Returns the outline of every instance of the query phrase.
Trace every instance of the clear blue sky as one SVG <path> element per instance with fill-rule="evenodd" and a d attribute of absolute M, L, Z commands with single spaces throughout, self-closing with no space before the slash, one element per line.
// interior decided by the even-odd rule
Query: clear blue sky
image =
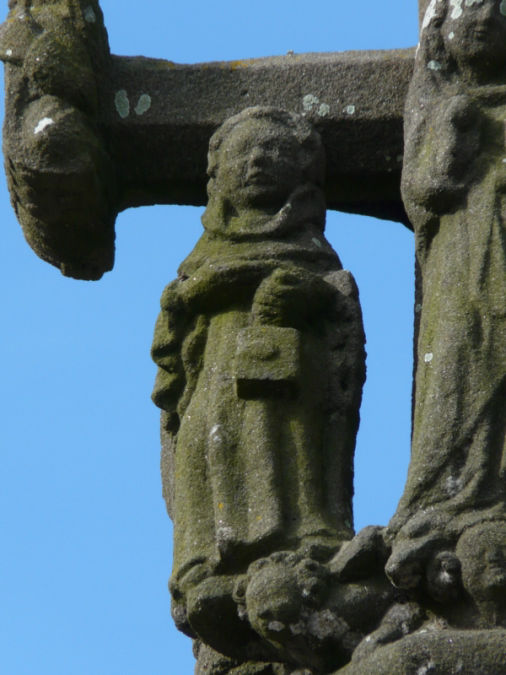
<path fill-rule="evenodd" d="M 159 472 L 158 412 L 149 400 L 155 369 L 148 354 L 161 291 L 201 233 L 201 209 L 176 207 L 143 208 L 122 213 L 117 222 L 117 267 L 99 282 L 79 282 L 63 278 L 58 271 L 36 258 L 24 241 L 0 178 L 2 234 L 0 270 L 2 288 L 1 377 L 0 602 L 0 671 L 8 675 L 184 675 L 193 672 L 190 640 L 177 634 L 170 619 L 167 585 L 171 558 L 171 527 L 162 502 Z M 405 47 L 417 42 L 417 0 L 372 1 L 315 0 L 311 3 L 281 0 L 189 2 L 102 0 L 113 53 L 162 57 L 185 63 L 298 52 Z M 413 236 L 403 225 L 331 212 L 328 217 L 327 236 L 359 283 L 368 341 L 368 373 L 356 459 L 356 527 L 388 523 L 400 495 L 408 463 L 412 357 Z"/>

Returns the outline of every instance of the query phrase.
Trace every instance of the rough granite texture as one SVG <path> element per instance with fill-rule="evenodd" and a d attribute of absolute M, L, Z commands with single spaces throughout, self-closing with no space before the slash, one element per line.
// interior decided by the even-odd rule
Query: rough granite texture
<path fill-rule="evenodd" d="M 438 1 L 430 5 L 407 103 L 406 124 L 406 151 L 402 183 L 404 200 L 415 229 L 418 270 L 416 380 L 415 384 L 412 456 L 405 492 L 390 526 L 390 536 L 397 541 L 389 568 L 393 578 L 400 582 L 404 558 L 409 568 L 418 548 L 429 550 L 427 535 L 451 548 L 463 529 L 473 522 L 506 517 L 506 195 L 505 130 L 506 108 L 506 5 L 496 0 L 459 4 Z"/>
<path fill-rule="evenodd" d="M 114 221 L 121 208 L 152 203 L 205 204 L 206 155 L 208 178 L 204 234 L 164 292 L 151 354 L 159 367 L 153 398 L 162 411 L 162 481 L 167 508 L 174 521 L 174 563 L 170 585 L 174 622 L 194 640 L 197 675 L 381 675 L 499 675 L 506 672 L 506 0 L 420 0 L 421 41 L 414 60 L 414 50 L 297 55 L 188 66 L 165 61 L 111 56 L 97 0 L 11 0 L 9 17 L 0 30 L 0 53 L 7 69 L 4 147 L 10 196 L 28 242 L 39 256 L 75 278 L 97 279 L 114 265 Z M 409 222 L 415 231 L 417 260 L 412 458 L 404 494 L 389 527 L 370 526 L 353 533 L 353 455 L 365 369 L 364 337 L 357 287 L 324 237 L 325 206 Z"/>
<path fill-rule="evenodd" d="M 325 209 L 323 198 L 324 153 L 320 138 L 303 117 L 270 108 L 250 108 L 227 121 L 211 139 L 209 158 L 209 203 L 203 218 L 205 233 L 162 296 L 162 310 L 155 333 L 153 356 L 159 367 L 153 400 L 163 408 L 164 455 L 162 461 L 165 494 L 175 526 L 172 580 L 173 613 L 183 629 L 233 658 L 250 652 L 276 654 L 268 639 L 262 641 L 239 615 L 230 591 L 253 563 L 265 557 L 267 568 L 270 555 L 284 549 L 298 555 L 297 563 L 326 560 L 352 535 L 352 460 L 365 367 L 361 316 L 356 286 L 323 236 Z M 215 622 L 216 611 L 227 617 L 229 631 L 237 631 L 234 641 Z M 287 573 L 284 559 L 273 566 L 275 580 Z M 247 593 L 244 614 L 252 613 L 252 596 Z M 300 599 L 295 588 L 294 615 L 300 611 Z"/>
<path fill-rule="evenodd" d="M 302 54 L 191 65 L 141 57 L 118 57 L 110 54 L 102 14 L 97 0 L 11 0 L 9 17 L 0 30 L 0 57 L 6 64 L 6 113 L 4 129 L 4 151 L 11 199 L 29 244 L 41 258 L 60 268 L 64 275 L 93 280 L 112 268 L 114 256 L 114 222 L 118 212 L 129 207 L 159 203 L 206 204 L 206 156 L 210 136 L 225 119 L 251 105 L 275 105 L 304 115 L 316 126 L 326 146 L 327 179 L 324 187 L 328 207 L 397 220 L 409 226 L 399 189 L 403 147 L 402 122 L 404 102 L 413 67 L 413 50 Z"/>

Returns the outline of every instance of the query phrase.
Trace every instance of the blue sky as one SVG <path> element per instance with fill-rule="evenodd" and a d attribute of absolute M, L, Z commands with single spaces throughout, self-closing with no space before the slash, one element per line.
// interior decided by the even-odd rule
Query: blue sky
<path fill-rule="evenodd" d="M 26 245 L 12 212 L 3 177 L 0 181 L 2 236 L 0 272 L 3 291 L 1 347 L 1 451 L 0 530 L 3 536 L 0 563 L 0 670 L 8 675 L 185 675 L 193 670 L 190 641 L 172 627 L 167 588 L 171 556 L 171 527 L 162 502 L 159 472 L 158 411 L 149 400 L 155 369 L 148 354 L 161 291 L 199 236 L 201 208 L 157 207 L 129 210 L 118 217 L 116 268 L 99 282 L 80 282 L 63 278 L 57 270 L 39 260 Z M 162 57 L 184 63 L 243 58 L 296 52 L 405 47 L 417 42 L 417 4 L 415 0 L 345 2 L 341 0 L 233 2 L 229 1 L 169 3 L 165 0 L 102 0 L 113 53 Z M 361 293 L 368 344 L 368 372 L 356 458 L 355 527 L 388 523 L 400 495 L 408 463 L 412 357 L 413 236 L 403 225 L 331 212 L 328 216 L 327 235 L 345 265 L 355 274 Z"/>

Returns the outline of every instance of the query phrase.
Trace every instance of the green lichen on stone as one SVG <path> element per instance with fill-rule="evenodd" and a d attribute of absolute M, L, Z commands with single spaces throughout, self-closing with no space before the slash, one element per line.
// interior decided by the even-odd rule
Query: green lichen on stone
<path fill-rule="evenodd" d="M 6 62 L 7 92 L 4 142 L 8 182 L 13 204 L 27 240 L 41 258 L 59 267 L 63 274 L 86 279 L 97 279 L 113 266 L 116 177 L 114 169 L 100 130 L 100 94 L 103 78 L 107 78 L 110 58 L 107 37 L 98 3 L 90 1 L 84 8 L 78 3 L 61 0 L 50 2 L 35 0 L 28 5 L 14 2 L 0 35 L 0 53 Z M 92 11 L 96 21 L 89 21 Z"/>
<path fill-rule="evenodd" d="M 386 570 L 395 585 L 407 590 L 422 589 L 441 604 L 435 612 L 456 629 L 494 628 L 505 625 L 506 560 L 498 563 L 495 610 L 479 611 L 478 593 L 480 581 L 471 581 L 472 548 L 478 551 L 479 533 L 499 528 L 506 517 L 506 493 L 504 471 L 506 452 L 506 361 L 505 322 L 506 292 L 505 219 L 504 122 L 506 115 L 506 21 L 496 1 L 487 0 L 477 3 L 449 3 L 444 1 L 430 5 L 431 17 L 425 28 L 406 105 L 406 151 L 403 172 L 403 198 L 415 229 L 418 270 L 416 377 L 413 413 L 412 455 L 404 493 L 387 535 L 393 549 Z M 434 669 L 447 674 L 449 667 L 440 655 Z M 462 661 L 471 671 L 472 652 L 463 650 Z M 497 559 L 498 551 L 482 553 L 481 568 L 486 557 Z M 477 645 L 488 641 L 486 631 L 476 637 Z M 427 67 L 435 57 L 442 67 L 436 70 Z M 400 658 L 396 647 L 382 653 Z M 487 41 L 478 39 L 486 25 Z M 466 532 L 474 532 L 472 547 Z M 435 655 L 440 641 L 434 640 Z"/>
<path fill-rule="evenodd" d="M 304 118 L 273 109 L 249 109 L 226 122 L 211 140 L 209 160 L 209 204 L 203 219 L 205 233 L 162 296 L 162 310 L 155 333 L 153 356 L 159 367 L 153 398 L 164 410 L 162 471 L 169 510 L 174 519 L 174 564 L 171 582 L 174 613 L 181 628 L 231 657 L 243 657 L 248 651 L 271 661 L 277 652 L 245 622 L 238 623 L 237 605 L 231 602 L 227 584 L 235 585 L 251 563 L 264 555 L 286 549 L 327 560 L 351 535 L 352 460 L 364 367 L 363 335 L 356 286 L 323 236 L 325 212 L 321 189 L 323 159 L 321 141 Z M 216 632 L 213 615 L 219 610 L 236 636 L 233 641 Z"/>

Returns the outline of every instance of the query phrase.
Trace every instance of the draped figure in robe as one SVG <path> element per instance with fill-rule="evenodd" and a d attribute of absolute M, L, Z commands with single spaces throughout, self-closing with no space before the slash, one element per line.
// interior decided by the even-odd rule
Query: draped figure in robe
<path fill-rule="evenodd" d="M 403 200 L 415 230 L 418 272 L 416 313 L 417 339 L 411 461 L 405 490 L 388 532 L 395 548 L 387 569 L 398 585 L 415 586 L 419 580 L 419 570 L 425 557 L 437 547 L 453 546 L 461 531 L 475 522 L 504 517 L 506 506 L 506 152 L 506 5 L 499 0 L 452 1 L 432 0 L 425 16 L 413 79 L 407 99 L 405 125 L 405 156 L 402 183 Z"/>
<path fill-rule="evenodd" d="M 211 139 L 209 155 L 209 203 L 202 219 L 205 231 L 195 248 L 181 265 L 177 279 L 164 290 L 153 346 L 153 357 L 159 367 L 153 398 L 162 411 L 162 469 L 165 499 L 174 522 L 174 559 L 171 586 L 174 601 L 184 604 L 186 594 L 208 578 L 243 573 L 254 560 L 278 550 L 293 550 L 324 561 L 352 536 L 353 455 L 364 375 L 364 338 L 356 285 L 323 235 L 326 207 L 322 193 L 324 158 L 320 137 L 302 116 L 270 108 L 251 108 L 227 120 Z"/>

